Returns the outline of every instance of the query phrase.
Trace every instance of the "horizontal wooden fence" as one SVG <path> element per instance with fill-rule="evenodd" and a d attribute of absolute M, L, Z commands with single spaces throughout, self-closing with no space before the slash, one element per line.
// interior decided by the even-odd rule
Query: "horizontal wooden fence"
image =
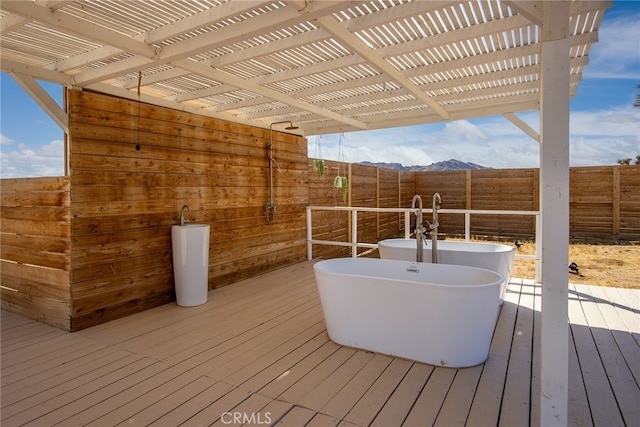
<path fill-rule="evenodd" d="M 324 178 L 312 168 L 315 161 L 311 160 L 310 164 L 309 205 L 320 206 L 337 206 L 402 208 L 411 206 L 413 194 L 421 194 L 425 208 L 430 208 L 432 193 L 439 192 L 442 198 L 441 209 L 503 210 L 539 211 L 539 169 L 498 169 L 408 172 L 355 164 L 342 166 L 332 161 L 325 161 Z M 640 166 L 632 165 L 618 166 L 580 167 L 570 168 L 570 234 L 573 239 L 640 240 Z M 471 235 L 507 239 L 532 239 L 535 233 L 534 217 L 526 216 L 490 215 L 474 215 L 471 224 Z M 359 218 L 358 241 L 373 242 L 401 233 L 404 227 L 401 215 L 389 214 L 361 213 L 367 218 Z M 350 240 L 350 220 L 346 212 L 314 212 L 314 240 Z M 440 232 L 447 235 L 464 235 L 464 217 L 460 214 L 440 214 Z M 341 191 L 334 188 L 334 179 L 339 169 L 349 176 L 348 196 L 342 201 Z M 319 256 L 344 255 L 349 248 L 328 247 L 316 250 Z"/>
<path fill-rule="evenodd" d="M 66 177 L 3 179 L 0 187 L 1 203 L 0 254 L 2 308 L 69 330 L 71 293 L 70 282 L 70 259 L 71 237 L 70 210 L 70 179 Z"/>
<path fill-rule="evenodd" d="M 77 330 L 172 301 L 175 297 L 170 236 L 171 226 L 178 223 L 181 207 L 188 204 L 190 221 L 211 224 L 209 259 L 209 289 L 229 284 L 305 259 L 305 209 L 307 202 L 307 157 L 305 140 L 299 136 L 245 125 L 84 91 L 69 92 L 70 161 L 72 201 L 72 288 L 73 292 L 71 330 Z M 264 207 L 269 199 L 267 143 L 272 143 L 274 156 L 284 172 L 274 174 L 273 188 L 278 210 L 271 223 L 266 222 Z"/>
<path fill-rule="evenodd" d="M 433 192 L 441 193 L 443 209 L 538 211 L 538 170 L 526 169 L 429 172 L 413 172 L 326 161 L 322 174 L 307 152 L 307 142 L 302 136 L 226 121 L 86 91 L 69 90 L 68 177 L 1 180 L 1 306 L 66 329 L 77 330 L 175 300 L 170 239 L 170 227 L 177 223 L 182 205 L 190 205 L 190 221 L 211 224 L 209 263 L 209 289 L 222 286 L 306 259 L 306 206 L 339 206 L 373 208 L 409 208 L 414 194 L 420 194 L 429 208 Z M 571 168 L 571 236 L 590 237 L 640 240 L 640 166 Z M 404 234 L 404 215 L 370 209 L 357 212 L 357 236 L 350 236 L 352 218 L 347 211 L 325 211 L 313 216 L 313 239 L 370 243 Z M 527 216 L 473 215 L 470 234 L 503 237 L 531 238 L 534 234 L 534 220 Z M 463 214 L 442 212 L 439 231 L 451 236 L 465 233 Z M 350 247 L 324 246 L 316 254 L 323 257 L 350 256 Z M 278 210 L 270 223 L 264 215 L 272 187 Z M 284 173 L 269 174 L 270 152 Z M 333 185 L 338 175 L 345 188 Z"/>

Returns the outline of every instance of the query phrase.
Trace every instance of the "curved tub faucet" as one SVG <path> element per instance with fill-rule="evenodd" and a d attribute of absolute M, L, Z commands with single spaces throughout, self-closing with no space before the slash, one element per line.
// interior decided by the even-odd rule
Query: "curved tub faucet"
<path fill-rule="evenodd" d="M 416 221 L 415 230 L 417 247 L 416 258 L 416 262 L 423 262 L 423 241 L 426 230 L 423 226 L 422 211 L 423 207 L 422 200 L 420 196 L 416 194 L 413 198 L 412 203 L 412 209 L 416 209 Z"/>
<path fill-rule="evenodd" d="M 190 219 L 185 218 L 184 212 L 185 210 L 186 209 L 188 213 L 190 213 L 190 209 L 188 205 L 183 205 L 180 212 L 180 225 L 183 226 L 190 221 L 188 220 Z"/>

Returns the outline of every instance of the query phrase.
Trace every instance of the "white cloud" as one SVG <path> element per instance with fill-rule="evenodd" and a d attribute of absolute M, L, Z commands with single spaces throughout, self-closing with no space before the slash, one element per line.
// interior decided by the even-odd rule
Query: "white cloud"
<path fill-rule="evenodd" d="M 599 41 L 593 46 L 589 56 L 589 64 L 584 73 L 585 78 L 637 79 L 640 66 L 640 27 L 638 23 L 640 19 L 640 13 L 604 19 L 598 30 Z M 613 11 L 605 11 L 605 17 Z"/>
<path fill-rule="evenodd" d="M 606 164 L 616 164 L 618 160 L 629 157 L 634 158 L 640 154 L 640 110 L 635 106 L 605 111 L 596 111 L 572 113 L 570 126 L 571 138 L 571 166 L 592 166 Z"/>
<path fill-rule="evenodd" d="M 400 163 L 406 166 L 415 165 L 426 165 L 436 162 L 455 159 L 494 168 L 539 168 L 540 145 L 501 115 L 492 118 L 470 121 L 463 120 L 440 125 L 433 125 L 388 129 L 381 131 L 359 132 L 344 134 L 344 161 L 353 163 L 362 161 Z M 617 163 L 619 159 L 640 155 L 640 108 L 626 107 L 609 110 L 572 112 L 570 119 L 570 162 L 572 166 L 591 166 Z M 321 140 L 321 153 L 325 159 L 338 160 L 338 135 L 325 135 Z M 517 115 L 535 130 L 539 132 L 539 116 L 536 111 Z M 309 138 L 309 156 L 315 157 L 316 136 Z"/>
<path fill-rule="evenodd" d="M 0 145 L 12 145 L 15 141 L 12 139 L 2 134 L 0 134 Z"/>
<path fill-rule="evenodd" d="M 444 132 L 446 137 L 448 138 L 450 142 L 463 142 L 472 141 L 476 143 L 480 143 L 486 140 L 488 135 L 479 127 L 466 120 L 457 120 L 459 121 L 450 122 L 445 124 Z"/>
<path fill-rule="evenodd" d="M 344 161 L 353 163 L 362 161 L 400 163 L 406 166 L 415 165 L 427 165 L 437 162 L 452 159 L 476 163 L 484 166 L 496 168 L 518 168 L 537 167 L 539 156 L 537 143 L 502 117 L 480 121 L 460 121 L 439 125 L 431 125 L 389 129 L 381 131 L 359 132 L 344 135 Z M 338 135 L 325 135 L 321 140 L 321 151 L 324 159 L 338 160 Z M 314 157 L 316 150 L 316 138 L 312 136 L 309 140 L 309 156 Z"/>
<path fill-rule="evenodd" d="M 52 176 L 60 176 L 64 175 L 64 142 L 61 140 L 55 140 L 40 147 L 30 147 L 23 144 L 19 144 L 13 147 L 13 141 L 3 136 L 2 141 L 3 148 L 0 152 L 0 178 L 7 178 L 29 177 Z M 8 145 L 5 140 L 11 141 Z"/>

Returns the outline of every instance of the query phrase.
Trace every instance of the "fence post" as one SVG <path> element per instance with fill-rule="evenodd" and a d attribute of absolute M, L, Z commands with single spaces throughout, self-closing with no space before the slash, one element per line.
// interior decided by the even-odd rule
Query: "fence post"
<path fill-rule="evenodd" d="M 613 193 L 612 198 L 612 217 L 613 221 L 612 226 L 612 232 L 614 236 L 618 235 L 620 232 L 620 172 L 620 166 L 612 166 L 613 178 L 613 184 L 612 189 Z"/>
<path fill-rule="evenodd" d="M 472 200 L 471 187 L 471 170 L 466 170 L 465 192 L 465 209 L 471 209 Z"/>

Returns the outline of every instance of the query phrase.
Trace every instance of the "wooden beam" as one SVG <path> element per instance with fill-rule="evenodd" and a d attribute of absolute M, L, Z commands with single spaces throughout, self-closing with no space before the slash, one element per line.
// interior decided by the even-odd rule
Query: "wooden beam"
<path fill-rule="evenodd" d="M 376 66 L 384 73 L 404 87 L 412 94 L 423 102 L 445 120 L 449 120 L 449 114 L 440 104 L 435 101 L 422 90 L 389 63 L 386 59 L 372 50 L 333 17 L 327 16 L 318 19 L 318 23 L 331 35 L 354 50 L 356 54 L 364 58 Z"/>
<path fill-rule="evenodd" d="M 49 70 L 34 66 L 27 65 L 8 59 L 3 58 L 0 62 L 0 70 L 10 74 L 13 73 L 23 75 L 27 75 L 42 80 L 68 86 L 72 85 L 73 81 L 73 77 L 62 72 Z"/>
<path fill-rule="evenodd" d="M 523 131 L 537 142 L 540 143 L 540 134 L 522 120 L 516 116 L 512 113 L 504 113 L 503 116 Z"/>
<path fill-rule="evenodd" d="M 29 76 L 14 73 L 10 73 L 11 76 L 30 96 L 50 117 L 55 123 L 62 128 L 65 133 L 69 132 L 68 123 L 68 118 L 67 114 L 49 95 L 37 82 L 36 80 Z"/>
<path fill-rule="evenodd" d="M 540 371 L 540 387 L 539 426 L 566 426 L 568 422 L 568 278 L 567 272 L 569 239 L 569 127 L 570 55 L 569 23 L 570 2 L 544 2 L 544 20 L 541 56 L 542 72 L 540 121 L 541 137 L 540 162 L 540 200 L 542 231 L 541 260 L 542 296 Z"/>
<path fill-rule="evenodd" d="M 15 30 L 25 25 L 30 22 L 30 20 L 20 16 L 14 15 L 9 13 L 2 17 L 2 19 L 0 22 L 0 35 L 3 35 Z"/>
<path fill-rule="evenodd" d="M 154 57 L 158 52 L 155 47 L 122 34 L 91 23 L 64 13 L 59 12 L 37 4 L 32 2 L 3 2 L 2 9 L 6 11 L 29 19 L 33 19 L 56 28 L 91 39 L 97 42 L 107 45 L 118 46 L 124 50 L 138 54 L 147 57 Z"/>
<path fill-rule="evenodd" d="M 542 14 L 543 10 L 542 1 L 537 0 L 535 1 L 507 1 L 508 6 L 512 8 L 515 12 L 525 17 L 534 24 L 541 27 L 543 18 Z"/>
<path fill-rule="evenodd" d="M 188 70 L 196 74 L 211 78 L 217 81 L 248 90 L 258 94 L 299 108 L 346 124 L 362 130 L 366 129 L 367 125 L 362 122 L 321 107 L 317 106 L 287 95 L 279 93 L 269 88 L 253 84 L 223 71 L 204 66 L 189 60 L 181 60 L 173 64 L 177 67 Z"/>

